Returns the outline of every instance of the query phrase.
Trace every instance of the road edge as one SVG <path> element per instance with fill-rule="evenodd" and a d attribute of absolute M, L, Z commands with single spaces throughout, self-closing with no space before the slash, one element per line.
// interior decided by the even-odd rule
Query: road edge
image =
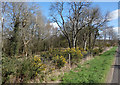
<path fill-rule="evenodd" d="M 108 83 L 112 83 L 112 80 L 114 71 L 114 67 L 116 59 L 117 51 L 118 51 L 118 47 L 117 47 L 115 56 L 113 57 L 115 57 L 111 66 L 110 70 L 107 75 L 106 80 L 105 82 Z"/>

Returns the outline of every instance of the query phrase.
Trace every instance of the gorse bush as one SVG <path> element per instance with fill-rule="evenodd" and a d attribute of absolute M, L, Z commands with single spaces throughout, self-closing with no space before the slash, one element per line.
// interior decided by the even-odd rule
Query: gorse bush
<path fill-rule="evenodd" d="M 18 82 L 16 83 L 22 82 L 26 82 L 31 79 L 33 79 L 37 76 L 41 76 L 43 73 L 44 70 L 45 72 L 46 65 L 41 62 L 40 57 L 34 56 L 35 57 L 25 58 L 20 59 L 12 58 L 5 58 L 2 60 L 3 66 L 2 70 L 4 71 L 2 71 L 3 81 L 1 82 L 5 83 L 5 82 L 9 83 L 13 83 Z M 15 77 L 15 82 L 10 80 L 10 77 L 11 75 Z"/>
<path fill-rule="evenodd" d="M 44 80 L 45 74 L 47 74 L 46 72 L 50 73 L 53 69 L 47 69 L 47 63 L 45 62 L 50 62 L 50 66 L 51 64 L 54 68 L 54 66 L 59 69 L 65 66 L 65 65 L 68 61 L 69 57 L 69 54 L 71 58 L 70 59 L 71 64 L 75 63 L 81 60 L 82 57 L 83 59 L 83 55 L 87 53 L 87 52 L 82 49 L 80 50 L 81 49 L 77 47 L 75 50 L 75 48 L 59 49 L 50 49 L 50 51 L 42 52 L 41 53 L 40 57 L 36 56 L 32 57 L 31 56 L 27 57 L 23 56 L 21 58 L 13 57 L 5 57 L 5 55 L 2 59 L 3 67 L 2 69 L 3 83 L 7 82 L 8 83 L 12 83 L 17 82 L 15 83 L 24 82 L 28 82 L 29 80 L 37 78 L 39 75 L 40 80 Z M 10 80 L 13 78 L 15 80 Z"/>
<path fill-rule="evenodd" d="M 82 52 L 79 48 L 74 49 L 76 48 L 70 48 L 72 49 L 69 48 L 67 49 L 63 52 L 67 55 L 67 59 L 69 57 L 68 54 L 70 54 L 71 58 L 71 62 L 74 63 L 78 62 L 83 58 L 83 54 L 86 54 L 87 52 L 83 50 Z"/>
<path fill-rule="evenodd" d="M 19 80 L 22 80 L 17 82 L 24 82 L 35 77 L 34 73 L 35 74 L 35 72 L 34 72 L 32 66 L 33 68 L 32 63 L 32 59 L 25 59 L 24 57 L 24 59 L 20 61 L 20 63 L 17 68 L 16 75 Z"/>
<path fill-rule="evenodd" d="M 54 57 L 59 56 L 64 56 L 64 57 L 66 60 L 67 62 L 69 58 L 69 53 L 71 58 L 71 63 L 79 62 L 81 58 L 82 59 L 85 53 L 86 55 L 87 53 L 87 51 L 84 51 L 84 49 L 78 47 L 76 49 L 74 48 L 73 48 L 69 49 L 71 48 L 59 49 L 50 49 L 49 51 L 41 53 L 42 58 L 44 58 L 45 59 L 47 55 L 47 60 L 49 61 L 53 59 Z"/>
<path fill-rule="evenodd" d="M 37 74 L 39 74 L 46 69 L 46 65 L 42 63 L 41 64 L 41 60 L 40 57 L 34 56 L 34 61 L 32 63 L 33 71 L 37 72 L 35 73 L 37 77 Z"/>
<path fill-rule="evenodd" d="M 100 54 L 102 51 L 103 53 L 103 48 L 102 47 L 100 48 L 99 49 Z"/>
<path fill-rule="evenodd" d="M 19 67 L 17 71 L 17 73 L 18 75 L 16 76 L 20 76 L 18 77 L 24 80 L 22 81 L 26 81 L 34 78 L 39 75 L 43 74 L 43 70 L 44 71 L 46 67 L 42 62 L 41 64 L 41 60 L 40 57 L 34 56 L 35 57 L 28 58 L 23 60 L 23 61 Z"/>
<path fill-rule="evenodd" d="M 98 55 L 100 52 L 98 48 L 92 50 L 93 55 Z"/>
<path fill-rule="evenodd" d="M 106 46 L 109 47 L 112 45 L 107 43 Z"/>
<path fill-rule="evenodd" d="M 103 49 L 101 48 L 96 48 L 92 50 L 93 56 L 98 55 L 99 55 L 99 53 L 103 52 Z"/>
<path fill-rule="evenodd" d="M 10 75 L 15 75 L 16 73 L 16 67 L 17 67 L 16 63 L 19 62 L 14 58 L 12 59 L 8 57 L 3 56 L 5 57 L 2 57 L 2 83 L 4 84 L 6 82 L 10 82 Z"/>
<path fill-rule="evenodd" d="M 65 58 L 62 56 L 56 55 L 58 56 L 53 57 L 53 59 L 55 63 L 55 65 L 59 68 L 64 67 L 65 63 L 67 63 Z"/>

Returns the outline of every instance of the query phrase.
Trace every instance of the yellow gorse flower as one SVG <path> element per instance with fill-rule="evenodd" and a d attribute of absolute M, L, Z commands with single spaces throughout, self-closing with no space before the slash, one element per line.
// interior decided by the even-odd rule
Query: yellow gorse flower
<path fill-rule="evenodd" d="M 79 50 L 79 47 L 76 47 L 77 50 Z"/>
<path fill-rule="evenodd" d="M 41 63 L 41 61 L 40 57 L 36 56 L 34 56 L 33 60 L 34 60 L 32 64 L 34 68 L 35 66 L 36 70 L 35 69 L 36 73 L 35 72 L 36 76 L 38 73 L 44 70 L 45 70 L 46 66 L 45 65 Z"/>
<path fill-rule="evenodd" d="M 65 49 L 64 51 L 66 52 L 68 50 Z"/>
<path fill-rule="evenodd" d="M 36 74 L 37 76 L 37 71 Z"/>
<path fill-rule="evenodd" d="M 60 58 L 63 58 L 63 56 L 60 56 Z"/>
<path fill-rule="evenodd" d="M 56 58 L 57 59 L 60 57 L 57 55 Z"/>
<path fill-rule="evenodd" d="M 82 51 L 86 54 L 88 52 L 86 51 Z"/>
<path fill-rule="evenodd" d="M 84 55 L 80 53 L 81 57 L 82 56 Z"/>
<path fill-rule="evenodd" d="M 75 48 L 71 48 L 72 53 L 73 52 L 76 52 Z"/>

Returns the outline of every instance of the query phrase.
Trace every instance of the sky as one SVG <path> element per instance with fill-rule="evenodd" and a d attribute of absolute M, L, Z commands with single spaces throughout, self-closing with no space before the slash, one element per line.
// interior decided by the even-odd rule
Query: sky
<path fill-rule="evenodd" d="M 94 2 L 93 1 L 92 6 L 95 6 L 96 8 L 96 6 L 100 8 L 101 10 L 101 12 L 103 15 L 107 13 L 108 12 L 111 14 L 109 15 L 113 17 L 112 18 L 110 22 L 109 21 L 108 26 L 113 26 L 115 31 L 118 31 L 118 2 Z M 49 8 L 51 3 L 55 3 L 53 2 L 39 2 L 37 3 L 41 6 L 41 10 L 44 16 L 48 19 L 49 19 Z"/>

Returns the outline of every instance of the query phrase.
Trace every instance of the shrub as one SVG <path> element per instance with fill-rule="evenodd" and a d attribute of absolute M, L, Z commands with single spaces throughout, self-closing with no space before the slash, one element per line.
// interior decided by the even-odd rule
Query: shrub
<path fill-rule="evenodd" d="M 41 61 L 39 57 L 34 56 L 34 59 L 33 57 L 27 58 L 17 59 L 19 58 L 11 58 L 5 57 L 7 58 L 3 58 L 2 62 L 3 64 L 2 73 L 3 83 L 7 83 L 5 82 L 10 83 L 15 83 L 12 81 L 10 82 L 10 77 L 11 75 L 15 77 L 18 83 L 19 82 L 26 82 L 31 79 L 34 79 L 36 76 L 41 75 L 42 75 L 44 70 L 45 70 L 46 66 L 45 65 L 41 63 Z"/>
<path fill-rule="evenodd" d="M 100 54 L 102 51 L 103 53 L 103 48 L 102 47 L 100 48 L 99 49 Z"/>
<path fill-rule="evenodd" d="M 41 63 L 40 57 L 33 56 L 35 57 L 33 58 L 34 57 L 28 58 L 23 60 L 23 63 L 22 61 L 17 70 L 17 77 L 21 78 L 23 80 L 21 81 L 25 81 L 35 78 L 37 76 L 42 74 L 42 71 L 44 71 L 46 67 L 45 66 L 45 65 Z"/>
<path fill-rule="evenodd" d="M 103 48 L 99 47 L 101 48 L 96 48 L 92 50 L 93 56 L 96 55 L 97 55 L 102 52 L 103 52 Z"/>
<path fill-rule="evenodd" d="M 69 48 L 64 51 L 67 56 L 67 59 L 69 57 L 68 54 L 70 54 L 71 58 L 71 62 L 74 63 L 79 62 L 82 57 L 83 59 L 83 56 L 82 51 L 77 48 L 78 49 L 72 48 L 71 49 Z M 84 52 L 86 52 L 85 50 Z"/>
<path fill-rule="evenodd" d="M 112 46 L 110 44 L 106 44 L 107 48 L 108 47 Z"/>
<path fill-rule="evenodd" d="M 89 51 L 88 47 L 86 47 L 86 51 Z"/>
<path fill-rule="evenodd" d="M 92 52 L 94 57 L 95 54 L 96 55 L 98 55 L 100 51 L 99 52 L 99 48 L 95 48 L 95 50 L 94 48 Z"/>
<path fill-rule="evenodd" d="M 83 54 L 87 54 L 87 51 L 83 51 Z"/>
<path fill-rule="evenodd" d="M 21 81 L 19 82 L 23 82 L 28 80 L 32 78 L 33 78 L 34 74 L 33 76 L 34 72 L 32 69 L 32 64 L 31 66 L 32 63 L 32 59 L 26 59 L 24 58 L 20 63 L 20 65 L 19 63 L 17 69 L 16 73 L 17 79 L 18 77 Z"/>
<path fill-rule="evenodd" d="M 79 49 L 82 51 L 84 51 L 84 49 L 82 48 Z M 77 48 L 77 50 L 78 50 L 78 49 Z"/>
<path fill-rule="evenodd" d="M 56 55 L 53 59 L 55 63 L 58 68 L 64 67 L 65 63 L 67 63 L 65 58 L 62 56 L 57 55 L 57 57 Z"/>
<path fill-rule="evenodd" d="M 75 50 L 75 48 L 71 48 L 70 50 L 70 48 L 62 49 L 51 49 L 47 52 L 43 54 L 43 52 L 41 56 L 42 56 L 44 59 L 46 55 L 47 57 L 48 58 L 51 60 L 52 60 L 54 56 L 64 56 L 64 57 L 67 61 L 69 58 L 69 53 L 71 57 L 71 63 L 75 63 L 80 61 L 81 58 L 83 58 L 83 54 L 84 54 L 88 53 L 81 48 L 77 47 Z M 59 62 L 61 62 L 60 60 Z M 80 49 L 81 49 L 81 50 L 80 51 Z M 47 60 L 48 60 L 48 59 L 47 59 Z"/>
<path fill-rule="evenodd" d="M 37 73 L 41 73 L 39 72 L 44 71 L 46 67 L 45 64 L 41 63 L 41 61 L 40 57 L 34 56 L 34 59 L 32 63 L 34 69 Z"/>
<path fill-rule="evenodd" d="M 3 57 L 2 58 L 2 82 L 3 84 L 7 82 L 9 83 L 10 81 L 9 82 L 10 78 L 10 75 L 14 75 L 16 72 L 16 67 L 15 62 L 16 64 L 16 59 L 15 58 Z M 18 61 L 17 60 L 17 62 L 18 62 Z"/>

